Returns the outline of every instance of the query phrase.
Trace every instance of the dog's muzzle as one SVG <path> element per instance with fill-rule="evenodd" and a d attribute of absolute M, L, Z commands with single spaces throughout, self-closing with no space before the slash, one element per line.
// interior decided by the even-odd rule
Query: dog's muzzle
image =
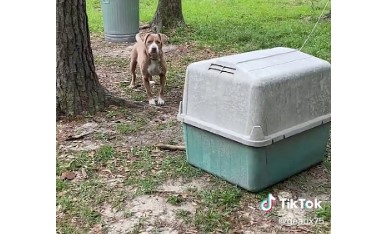
<path fill-rule="evenodd" d="M 150 51 L 147 51 L 151 54 L 154 54 L 159 52 L 159 50 L 158 46 L 154 43 L 152 44 L 151 44 L 148 50 Z"/>

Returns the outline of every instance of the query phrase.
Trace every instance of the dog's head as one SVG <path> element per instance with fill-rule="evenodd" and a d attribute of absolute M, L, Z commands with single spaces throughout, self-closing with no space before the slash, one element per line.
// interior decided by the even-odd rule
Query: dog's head
<path fill-rule="evenodd" d="M 159 33 L 158 34 L 152 33 L 146 33 L 143 38 L 141 38 L 145 45 L 149 54 L 153 56 L 158 55 L 162 52 L 162 47 L 166 42 L 168 37 L 166 35 Z"/>

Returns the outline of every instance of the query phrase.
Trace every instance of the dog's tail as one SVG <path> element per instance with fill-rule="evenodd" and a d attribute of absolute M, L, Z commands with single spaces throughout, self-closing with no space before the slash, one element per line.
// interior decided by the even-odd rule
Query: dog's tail
<path fill-rule="evenodd" d="M 142 42 L 142 38 L 140 36 L 141 33 L 137 33 L 135 37 L 136 41 L 138 42 Z"/>

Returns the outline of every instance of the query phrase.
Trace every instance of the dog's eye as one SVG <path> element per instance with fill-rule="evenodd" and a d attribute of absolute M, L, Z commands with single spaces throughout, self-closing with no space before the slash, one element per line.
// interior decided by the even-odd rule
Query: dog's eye
<path fill-rule="evenodd" d="M 154 42 L 151 40 L 150 40 L 146 42 L 150 44 Z"/>
<path fill-rule="evenodd" d="M 156 41 L 155 40 L 156 44 L 160 44 L 160 41 Z"/>

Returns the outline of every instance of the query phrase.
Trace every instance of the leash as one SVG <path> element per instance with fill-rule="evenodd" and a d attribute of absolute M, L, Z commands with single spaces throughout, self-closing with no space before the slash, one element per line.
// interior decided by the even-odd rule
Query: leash
<path fill-rule="evenodd" d="M 322 12 L 319 17 L 313 28 L 306 39 L 303 44 L 299 50 L 302 51 L 303 48 L 314 31 L 316 27 L 320 21 L 320 20 L 323 15 L 326 8 L 330 1 L 331 0 L 328 0 L 325 5 Z"/>

